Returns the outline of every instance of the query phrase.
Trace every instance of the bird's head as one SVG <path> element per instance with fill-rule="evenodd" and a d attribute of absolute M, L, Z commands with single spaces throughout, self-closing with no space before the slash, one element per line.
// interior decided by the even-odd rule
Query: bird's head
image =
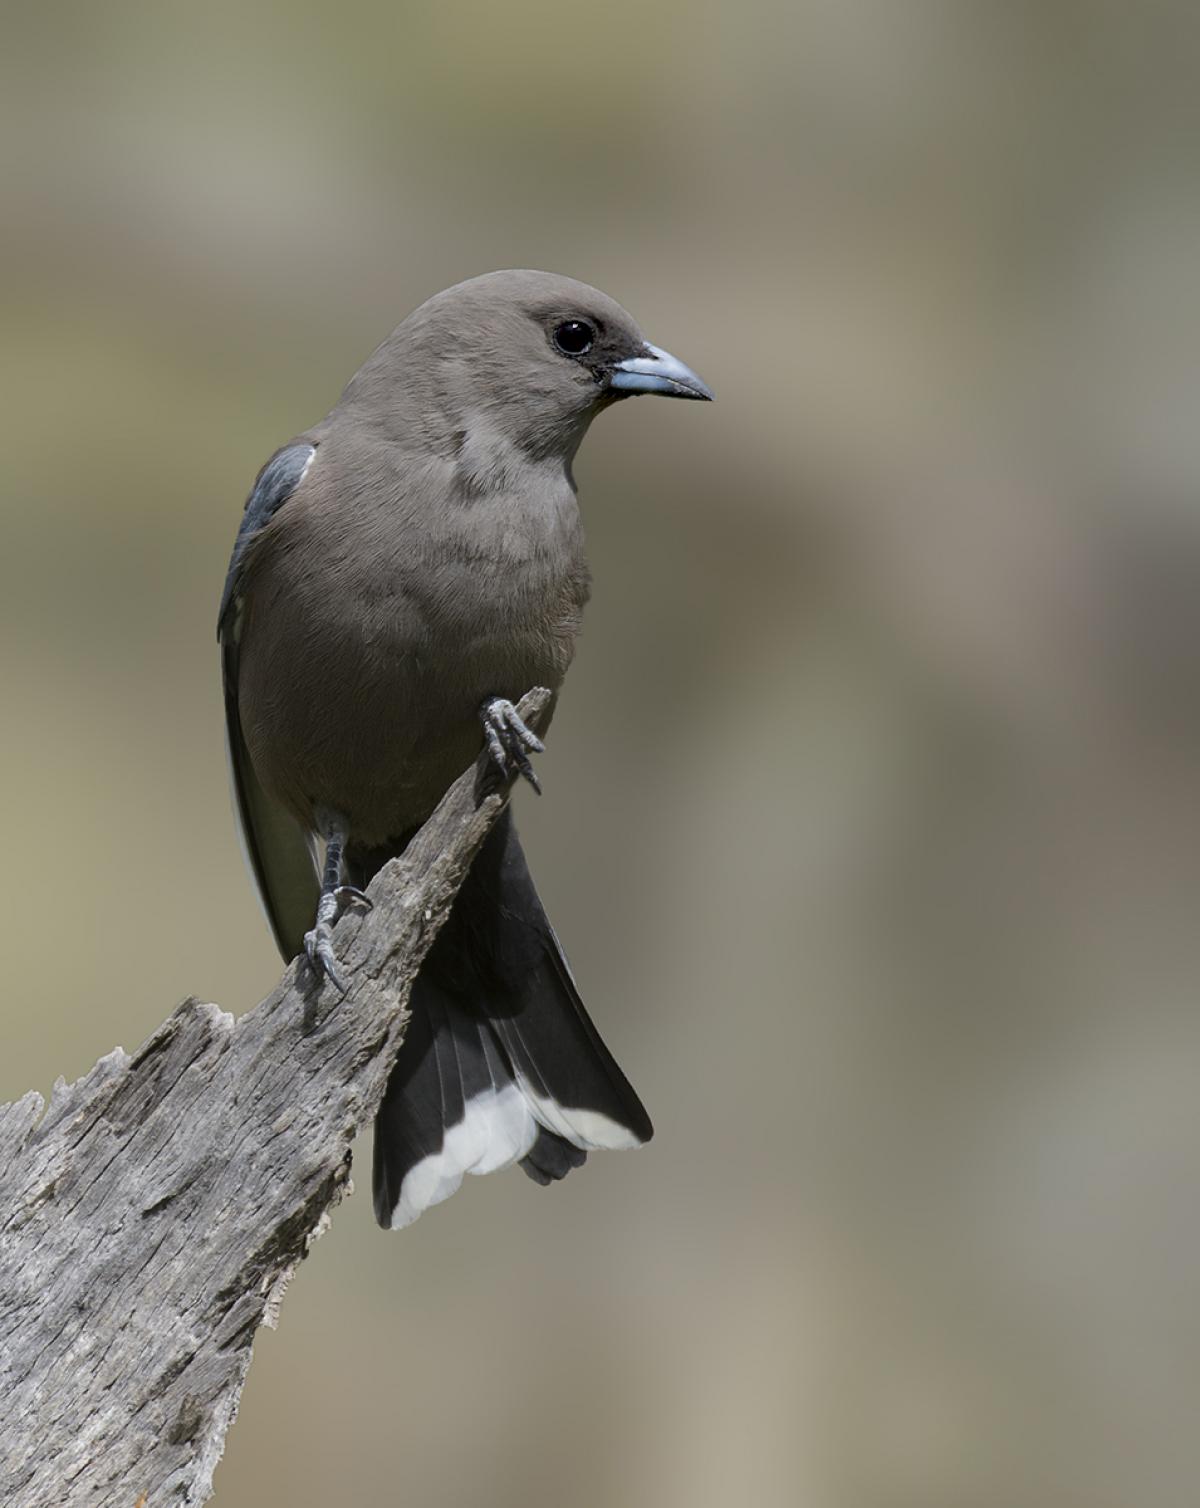
<path fill-rule="evenodd" d="M 570 459 L 595 413 L 617 399 L 644 393 L 709 401 L 713 395 L 703 381 L 679 360 L 648 341 L 627 311 L 601 291 L 564 276 L 529 270 L 508 270 L 480 276 L 446 289 L 416 309 L 383 344 L 347 389 L 346 400 L 367 404 L 401 430 L 420 433 L 425 443 L 490 432 L 532 455 Z"/>

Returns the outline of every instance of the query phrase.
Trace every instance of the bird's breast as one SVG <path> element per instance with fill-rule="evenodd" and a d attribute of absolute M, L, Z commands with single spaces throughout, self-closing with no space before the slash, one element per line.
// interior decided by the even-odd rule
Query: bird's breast
<path fill-rule="evenodd" d="M 322 804 L 345 814 L 364 841 L 379 842 L 417 825 L 482 747 L 479 705 L 493 695 L 517 699 L 535 684 L 558 690 L 569 665 L 590 582 L 573 494 L 567 507 L 560 498 L 475 500 L 431 517 L 352 517 L 335 536 L 302 543 L 295 528 L 283 549 L 256 562 L 244 644 L 241 701 L 251 755 L 265 780 L 298 815 Z"/>

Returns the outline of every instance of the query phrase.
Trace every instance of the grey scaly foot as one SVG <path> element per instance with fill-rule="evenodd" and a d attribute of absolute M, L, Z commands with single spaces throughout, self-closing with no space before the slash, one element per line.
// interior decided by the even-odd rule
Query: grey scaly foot
<path fill-rule="evenodd" d="M 369 912 L 374 904 L 360 889 L 346 885 L 341 885 L 332 890 L 323 892 L 319 902 L 314 926 L 305 936 L 305 950 L 309 963 L 318 975 L 324 974 L 343 995 L 347 987 L 338 970 L 332 940 L 333 928 L 347 906 L 356 905 Z"/>
<path fill-rule="evenodd" d="M 326 976 L 343 995 L 346 991 L 346 984 L 338 973 L 332 941 L 332 931 L 340 910 L 335 890 L 323 892 L 319 900 L 314 927 L 305 934 L 305 951 L 310 965 L 317 976 Z"/>
<path fill-rule="evenodd" d="M 500 697 L 493 697 L 484 702 L 479 711 L 489 754 L 501 777 L 508 780 L 519 774 L 532 786 L 536 793 L 541 794 L 540 783 L 529 758 L 529 752 L 544 753 L 544 744 L 528 727 L 511 701 Z"/>
<path fill-rule="evenodd" d="M 339 974 L 332 940 L 333 928 L 346 906 L 354 904 L 370 910 L 373 904 L 361 890 L 341 883 L 342 856 L 348 830 L 346 821 L 326 811 L 320 814 L 322 833 L 326 842 L 326 852 L 322 880 L 322 888 L 313 928 L 305 936 L 305 952 L 311 967 L 318 977 L 326 976 L 343 995 L 347 986 Z"/>

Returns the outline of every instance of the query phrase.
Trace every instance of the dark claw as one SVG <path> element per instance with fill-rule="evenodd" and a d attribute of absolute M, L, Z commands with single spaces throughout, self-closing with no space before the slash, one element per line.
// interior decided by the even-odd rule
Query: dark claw
<path fill-rule="evenodd" d="M 532 787 L 539 796 L 542 792 L 539 779 L 525 751 L 518 744 L 510 749 L 510 755 L 519 773 Z"/>
<path fill-rule="evenodd" d="M 368 912 L 372 910 L 374 903 L 361 889 L 350 885 L 341 885 L 333 893 L 340 907 L 355 905 Z"/>

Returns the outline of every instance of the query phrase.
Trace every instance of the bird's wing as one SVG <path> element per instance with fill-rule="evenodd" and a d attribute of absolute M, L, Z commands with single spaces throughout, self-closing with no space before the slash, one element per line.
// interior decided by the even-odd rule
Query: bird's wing
<path fill-rule="evenodd" d="M 257 778 L 243 735 L 239 706 L 239 652 L 242 610 L 240 590 L 243 563 L 253 539 L 295 492 L 315 454 L 315 446 L 302 441 L 278 450 L 260 473 L 247 502 L 228 571 L 218 619 L 218 640 L 221 648 L 226 720 L 226 747 L 234 808 L 243 852 L 269 926 L 285 960 L 301 951 L 305 932 L 312 926 L 321 887 L 315 838 L 267 793 Z"/>

